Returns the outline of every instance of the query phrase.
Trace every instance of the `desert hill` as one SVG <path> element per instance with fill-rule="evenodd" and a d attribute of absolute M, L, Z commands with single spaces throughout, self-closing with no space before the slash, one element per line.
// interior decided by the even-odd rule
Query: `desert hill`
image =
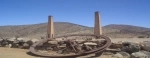
<path fill-rule="evenodd" d="M 47 31 L 47 23 L 40 23 L 40 24 L 24 25 L 20 25 L 4 26 L 0 26 L 0 36 L 5 37 L 11 37 L 18 36 L 23 37 L 36 38 L 40 38 L 40 36 L 45 36 Z M 113 38 L 117 38 L 128 37 L 126 38 L 133 37 L 140 37 L 138 36 L 149 37 L 150 35 L 150 28 L 141 27 L 128 25 L 123 25 L 112 24 L 104 26 L 103 27 L 103 33 L 104 35 L 109 36 Z M 93 27 L 89 27 L 76 24 L 65 22 L 55 22 L 54 25 L 55 36 L 65 35 L 70 34 L 81 33 L 79 34 L 84 33 L 82 34 L 87 33 L 93 33 Z"/>

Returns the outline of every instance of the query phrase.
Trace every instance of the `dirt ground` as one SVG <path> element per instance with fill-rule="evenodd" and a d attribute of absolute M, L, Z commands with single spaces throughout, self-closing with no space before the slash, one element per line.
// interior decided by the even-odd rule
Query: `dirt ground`
<path fill-rule="evenodd" d="M 40 57 L 32 56 L 27 54 L 28 50 L 22 49 L 12 48 L 8 48 L 0 47 L 0 58 L 42 58 Z M 108 55 L 104 55 L 99 57 L 90 57 L 88 56 L 93 56 L 93 54 L 87 56 L 77 57 L 78 58 L 112 58 L 112 57 Z"/>
<path fill-rule="evenodd" d="M 25 53 L 29 52 L 27 51 L 29 50 L 19 49 L 15 48 L 17 49 L 14 48 L 8 48 L 0 47 L 0 58 L 38 58 L 36 57 L 31 56 Z"/>

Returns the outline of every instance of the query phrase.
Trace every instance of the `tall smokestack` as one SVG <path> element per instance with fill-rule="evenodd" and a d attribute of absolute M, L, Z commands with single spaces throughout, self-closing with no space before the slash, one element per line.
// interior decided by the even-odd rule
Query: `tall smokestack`
<path fill-rule="evenodd" d="M 94 30 L 94 34 L 97 35 L 102 35 L 102 30 L 101 23 L 100 14 L 97 10 L 97 12 L 95 12 L 95 21 Z M 95 56 L 100 56 L 102 54 L 100 53 L 96 53 Z"/>
<path fill-rule="evenodd" d="M 47 34 L 47 38 L 50 39 L 54 37 L 54 28 L 53 17 L 52 16 L 48 16 L 48 23 Z"/>
<path fill-rule="evenodd" d="M 94 34 L 97 35 L 102 35 L 102 29 L 100 19 L 101 21 L 100 17 L 100 13 L 98 12 L 99 11 L 95 12 L 95 21 L 94 30 Z"/>

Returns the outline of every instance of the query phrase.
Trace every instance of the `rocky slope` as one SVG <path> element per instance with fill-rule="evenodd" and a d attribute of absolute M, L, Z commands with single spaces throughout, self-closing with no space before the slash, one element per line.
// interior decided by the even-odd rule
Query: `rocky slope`
<path fill-rule="evenodd" d="M 0 26 L 0 36 L 5 37 L 12 37 L 16 36 L 25 37 L 36 38 L 40 38 L 40 36 L 44 36 L 46 35 L 47 27 L 47 23 L 41 23 L 39 24 L 25 25 L 5 26 Z M 149 37 L 150 33 L 150 28 L 138 27 L 139 26 L 123 25 L 112 24 L 104 26 L 103 27 L 103 34 L 107 36 L 113 37 L 113 38 L 132 37 L 137 37 L 141 36 L 145 37 Z M 66 34 L 83 33 L 93 33 L 93 27 L 89 27 L 76 24 L 65 22 L 55 22 L 54 25 L 55 36 L 57 36 Z"/>

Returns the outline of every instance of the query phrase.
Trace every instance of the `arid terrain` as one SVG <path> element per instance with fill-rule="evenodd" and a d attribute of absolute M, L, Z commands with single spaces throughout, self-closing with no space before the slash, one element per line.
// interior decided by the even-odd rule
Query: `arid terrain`
<path fill-rule="evenodd" d="M 40 58 L 42 57 L 31 56 L 27 54 L 25 54 L 29 51 L 27 50 L 21 49 L 7 48 L 0 47 L 0 58 L 13 58 L 11 57 L 16 58 Z M 104 58 L 107 57 L 107 58 L 111 58 L 113 57 L 106 55 L 108 56 L 104 55 L 100 57 Z M 92 54 L 89 56 L 94 56 Z M 77 57 L 80 58 L 84 58 L 82 57 Z M 85 56 L 83 57 L 85 58 Z M 86 57 L 87 57 L 87 56 L 86 55 Z M 97 56 L 97 58 L 98 58 L 98 57 Z"/>
<path fill-rule="evenodd" d="M 0 47 L 0 58 L 36 58 L 38 57 L 34 57 L 26 54 L 27 51 L 28 53 L 28 50 L 20 49 L 8 48 Z"/>
<path fill-rule="evenodd" d="M 28 49 L 24 49 L 12 48 L 0 47 L 0 58 L 13 58 L 11 57 L 16 58 L 39 58 L 41 57 L 32 56 L 28 54 L 26 54 L 30 51 Z M 144 39 L 136 39 L 138 38 L 134 39 L 130 39 L 130 40 L 126 38 L 127 39 L 123 38 L 125 39 L 116 38 L 118 39 L 112 39 L 112 42 L 114 42 L 118 41 L 116 42 L 121 41 L 135 42 L 149 41 L 150 41 L 150 40 L 146 38 Z M 100 57 L 101 58 L 116 58 L 111 55 L 103 55 L 101 56 Z M 94 58 L 94 57 L 90 57 L 90 56 L 94 56 L 93 55 L 92 53 L 91 55 L 79 57 L 77 58 L 89 58 L 87 57 L 93 58 Z M 98 58 L 100 58 L 98 57 L 96 57 L 95 58 Z"/>
<path fill-rule="evenodd" d="M 124 25 L 110 24 L 111 25 L 107 25 L 102 27 L 103 29 L 103 35 L 110 37 L 112 42 L 120 42 L 118 41 L 137 43 L 137 42 L 150 41 L 150 28 L 141 27 L 128 25 Z M 16 36 L 23 37 L 24 39 L 28 38 L 29 39 L 39 39 L 42 37 L 40 36 L 45 36 L 47 32 L 47 23 L 39 23 L 41 24 L 24 25 L 17 25 L 13 26 L 15 25 L 9 26 L 0 26 L 0 37 L 5 38 L 11 38 Z M 55 22 L 54 25 L 55 36 L 65 35 L 70 34 L 92 34 L 93 32 L 93 27 L 89 27 L 76 24 L 65 22 Z M 16 58 L 37 58 L 39 57 L 32 56 L 28 54 L 27 54 L 29 50 L 27 49 L 12 48 L 0 47 L 0 58 L 13 58 L 11 57 Z M 103 56 L 99 56 L 102 58 L 113 58 L 112 55 L 101 55 Z M 80 58 L 86 58 L 90 56 L 94 56 L 93 55 L 93 54 L 90 55 L 81 57 L 77 57 Z M 98 58 L 100 57 L 95 57 Z M 90 57 L 92 58 L 94 57 Z"/>
<path fill-rule="evenodd" d="M 30 38 L 31 39 L 35 38 L 39 39 L 41 35 L 42 36 L 45 36 L 47 31 L 47 23 L 40 23 L 40 24 L 24 25 L 20 25 L 4 26 L 0 26 L 0 36 L 5 37 L 13 37 L 17 36 Z M 103 30 L 103 34 L 112 38 L 136 38 L 140 37 L 149 38 L 150 34 L 150 28 L 141 27 L 129 25 L 110 24 L 110 25 L 103 26 L 102 28 Z M 73 34 L 78 33 L 76 34 L 91 33 L 89 34 L 93 33 L 93 27 L 89 27 L 76 24 L 65 22 L 55 22 L 54 25 L 55 36 L 64 35 L 65 33 L 65 35 L 69 34 Z"/>
<path fill-rule="evenodd" d="M 19 57 L 24 58 L 40 58 L 42 57 L 31 56 L 27 54 L 25 54 L 29 51 L 27 50 L 20 49 L 6 48 L 1 48 L 0 46 L 0 52 L 1 50 L 0 54 L 0 58 L 12 58 L 10 57 L 17 58 L 21 58 Z M 112 58 L 112 56 L 108 55 L 102 55 L 101 58 Z M 88 56 L 77 57 L 80 58 L 84 58 L 89 57 L 94 55 L 92 54 Z M 94 58 L 98 58 L 100 57 L 96 57 Z"/>

